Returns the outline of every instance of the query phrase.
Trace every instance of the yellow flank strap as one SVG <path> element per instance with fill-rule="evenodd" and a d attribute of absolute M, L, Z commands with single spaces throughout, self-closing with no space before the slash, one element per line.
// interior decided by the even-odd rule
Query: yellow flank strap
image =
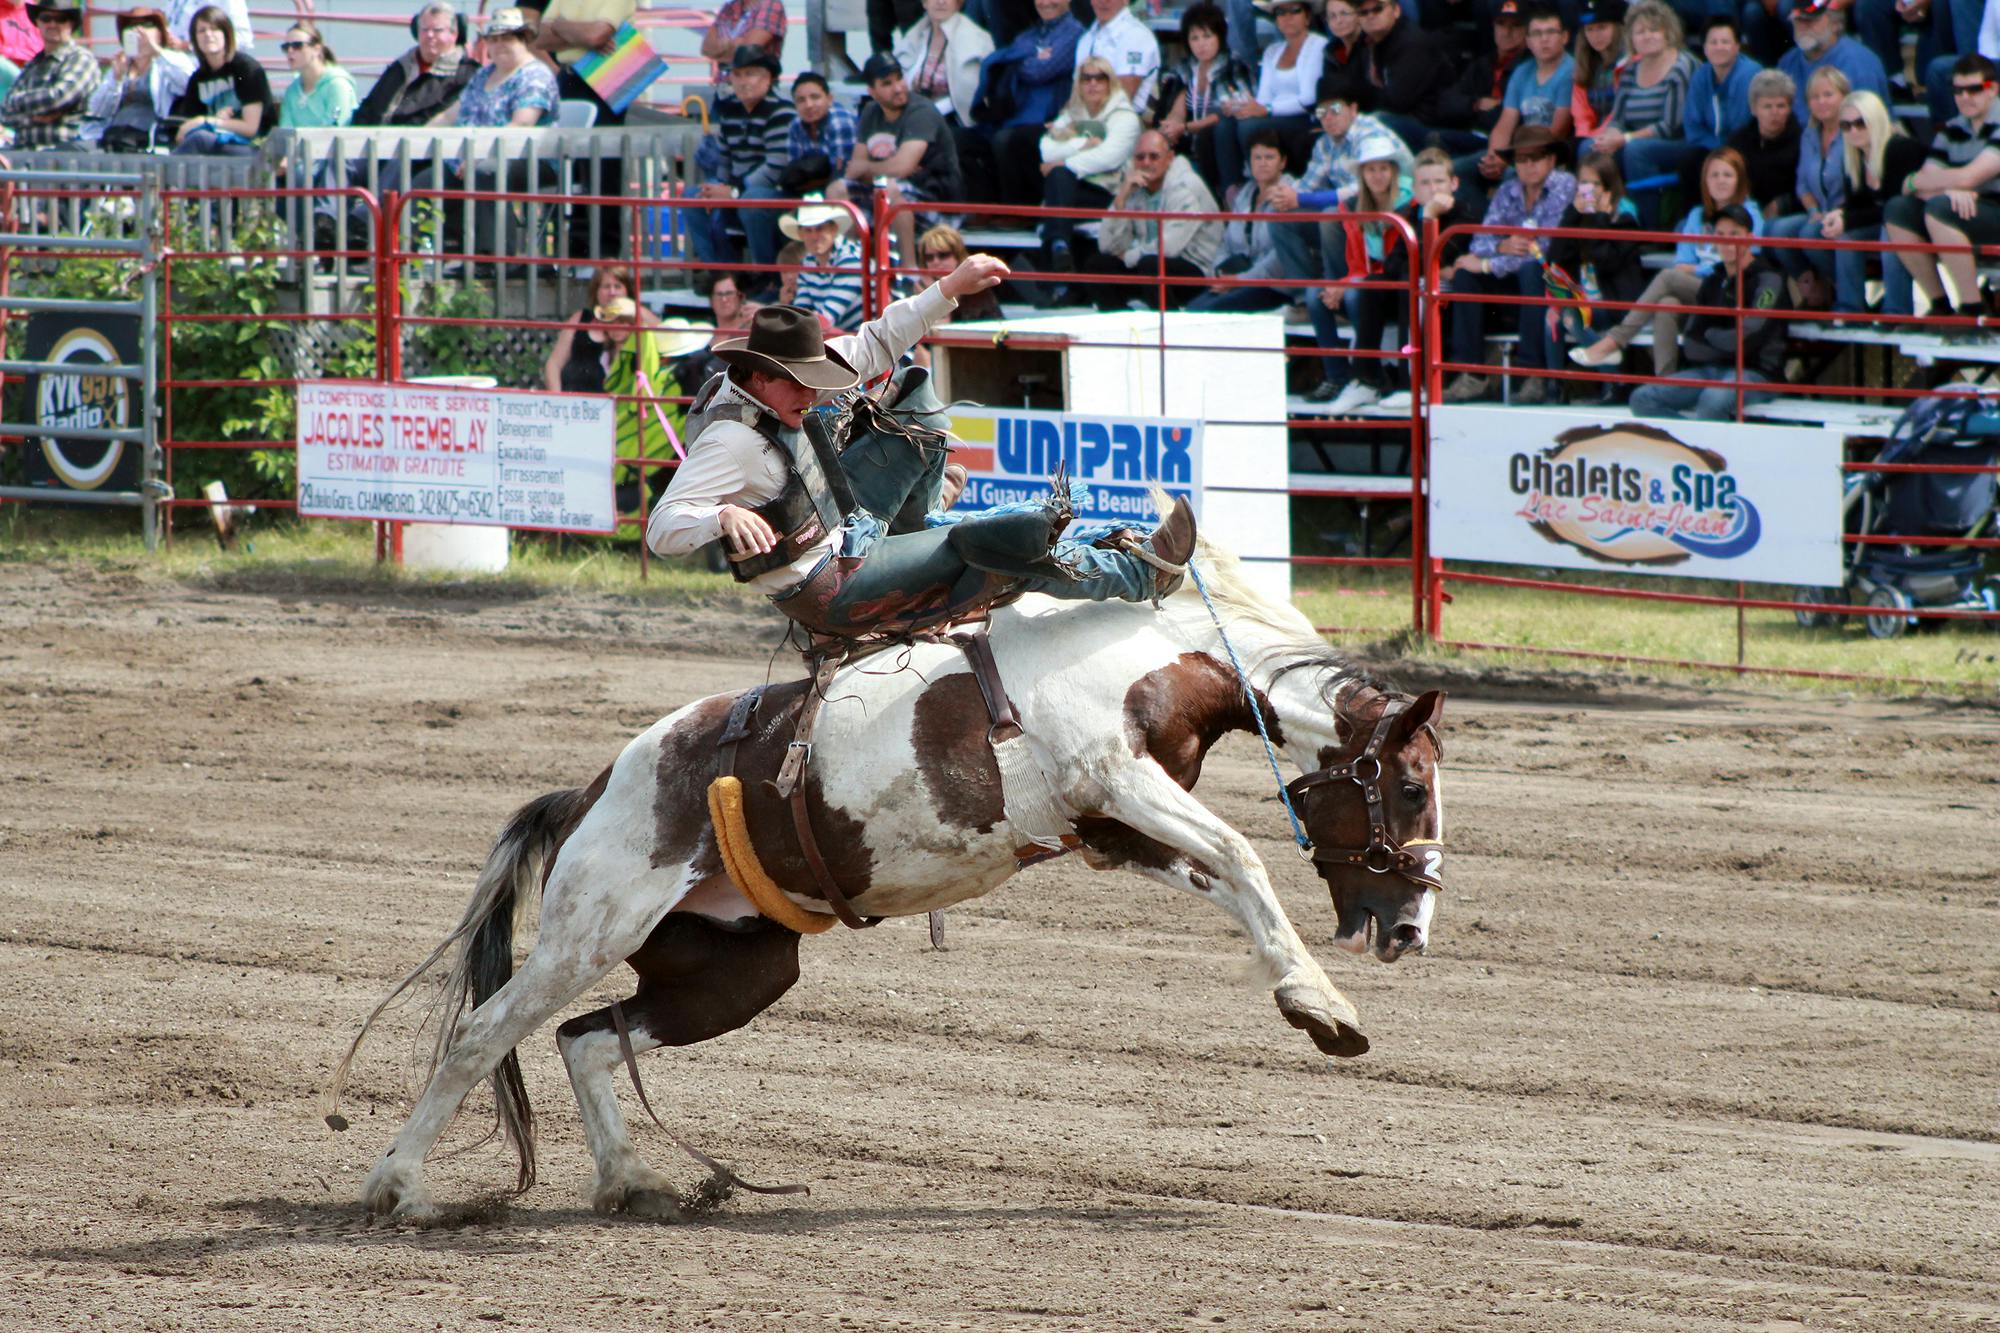
<path fill-rule="evenodd" d="M 742 783 L 734 775 L 714 779 L 708 790 L 708 805 L 720 856 L 729 878 L 763 915 L 782 926 L 800 934 L 822 933 L 838 923 L 836 916 L 808 911 L 791 900 L 765 871 L 757 857 L 745 823 Z"/>

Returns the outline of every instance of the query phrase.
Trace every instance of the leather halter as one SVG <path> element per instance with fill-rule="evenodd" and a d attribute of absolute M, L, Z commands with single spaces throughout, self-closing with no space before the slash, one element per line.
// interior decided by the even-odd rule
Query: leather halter
<path fill-rule="evenodd" d="M 1381 752 L 1394 719 L 1407 709 L 1411 701 L 1401 699 L 1386 706 L 1365 746 L 1353 759 L 1306 773 L 1288 783 L 1285 789 L 1294 801 L 1303 804 L 1306 793 L 1313 788 L 1344 781 L 1359 785 L 1367 810 L 1370 832 L 1368 845 L 1357 849 L 1325 849 L 1315 846 L 1305 853 L 1318 866 L 1362 866 L 1377 874 L 1394 873 L 1441 892 L 1444 888 L 1441 877 L 1442 845 L 1438 840 L 1416 839 L 1400 843 L 1390 832 L 1383 798 Z M 1427 722 L 1421 729 L 1429 733 L 1441 759 L 1443 747 L 1437 732 Z M 1424 849 L 1419 853 L 1408 849 L 1413 846 Z"/>

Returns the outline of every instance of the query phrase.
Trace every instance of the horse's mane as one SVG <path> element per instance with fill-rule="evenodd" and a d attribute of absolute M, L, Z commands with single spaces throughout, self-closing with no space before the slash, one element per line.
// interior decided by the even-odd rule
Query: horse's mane
<path fill-rule="evenodd" d="M 1342 690 L 1355 685 L 1395 695 L 1401 691 L 1331 647 L 1314 627 L 1310 619 L 1293 605 L 1273 600 L 1258 592 L 1244 575 L 1241 560 L 1231 552 L 1199 538 L 1196 558 L 1203 583 L 1225 627 L 1232 629 L 1245 625 L 1266 631 L 1247 644 L 1232 637 L 1246 669 L 1255 672 L 1269 669 L 1271 681 L 1300 670 L 1315 672 L 1319 692 L 1331 708 Z M 1212 621 L 1193 578 L 1162 606 L 1164 612 L 1200 633 L 1213 633 Z"/>

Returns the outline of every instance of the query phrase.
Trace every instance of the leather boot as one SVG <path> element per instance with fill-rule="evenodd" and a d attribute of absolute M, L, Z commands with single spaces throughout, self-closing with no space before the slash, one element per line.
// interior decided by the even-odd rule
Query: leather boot
<path fill-rule="evenodd" d="M 946 465 L 943 471 L 942 485 L 938 507 L 939 512 L 949 511 L 954 507 L 962 494 L 969 479 L 969 474 L 966 468 L 955 463 Z"/>
<path fill-rule="evenodd" d="M 1184 582 L 1186 565 L 1194 553 L 1196 544 L 1196 519 L 1185 497 L 1177 497 L 1173 508 L 1143 544 L 1160 564 L 1171 566 L 1171 570 L 1155 566 L 1155 596 L 1160 599 L 1170 595 Z"/>

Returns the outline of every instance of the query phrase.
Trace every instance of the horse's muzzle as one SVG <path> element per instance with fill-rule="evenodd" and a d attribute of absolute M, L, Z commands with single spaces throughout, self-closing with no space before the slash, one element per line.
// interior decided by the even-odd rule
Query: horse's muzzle
<path fill-rule="evenodd" d="M 1391 964 L 1407 954 L 1424 952 L 1427 947 L 1429 928 L 1436 901 L 1434 889 L 1400 880 L 1397 891 L 1379 890 L 1361 894 L 1335 895 L 1338 922 L 1335 946 L 1355 954 L 1372 953 L 1381 961 Z"/>

